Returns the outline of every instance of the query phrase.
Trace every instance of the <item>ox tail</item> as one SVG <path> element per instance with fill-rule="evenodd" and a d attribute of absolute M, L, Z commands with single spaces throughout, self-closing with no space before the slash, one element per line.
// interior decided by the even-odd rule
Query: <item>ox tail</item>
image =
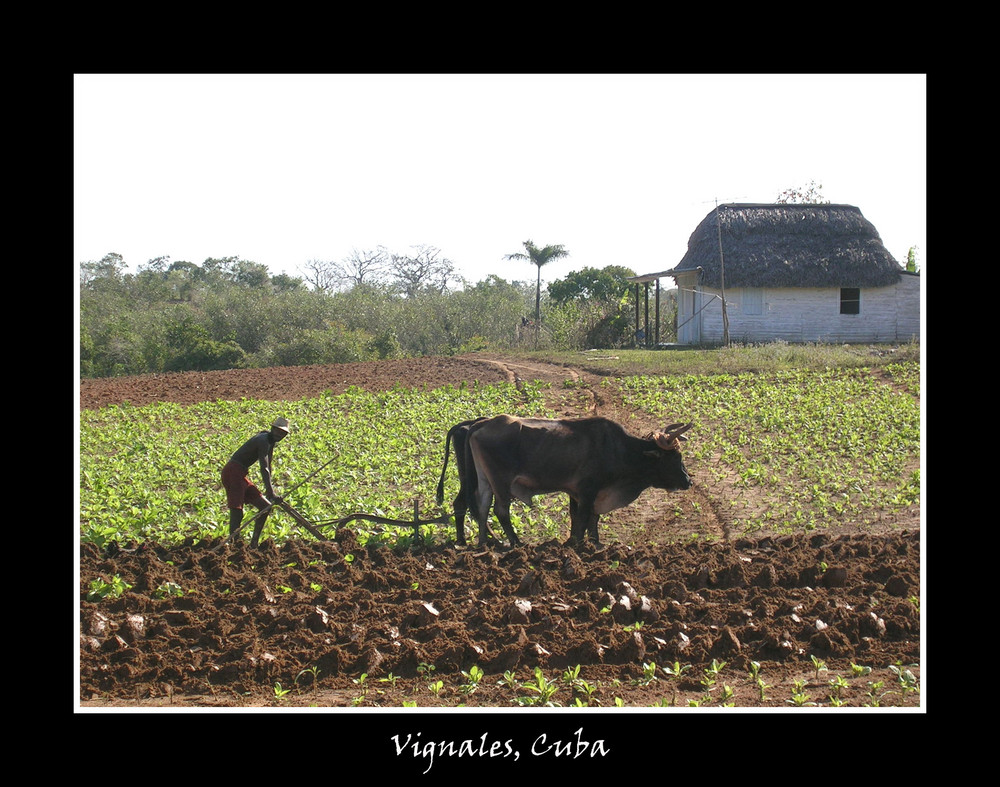
<path fill-rule="evenodd" d="M 484 416 L 458 423 L 451 428 L 446 435 L 444 461 L 436 493 L 436 502 L 439 506 L 443 504 L 444 494 L 444 481 L 449 459 L 450 447 L 454 440 L 455 433 L 461 429 L 469 427 L 482 421 L 487 420 Z"/>
<path fill-rule="evenodd" d="M 449 459 L 450 447 L 453 440 L 453 436 L 456 431 L 468 425 L 471 422 L 467 421 L 455 425 L 447 432 L 445 443 L 445 449 L 443 465 L 436 493 L 436 502 L 438 506 L 443 505 L 444 493 L 444 482 Z"/>
<path fill-rule="evenodd" d="M 436 495 L 436 503 L 439 507 L 443 504 L 444 492 L 444 485 L 445 475 L 448 464 L 450 450 L 450 446 L 454 429 L 454 426 L 447 434 L 445 442 L 445 449 L 444 460 L 440 478 L 437 486 Z"/>

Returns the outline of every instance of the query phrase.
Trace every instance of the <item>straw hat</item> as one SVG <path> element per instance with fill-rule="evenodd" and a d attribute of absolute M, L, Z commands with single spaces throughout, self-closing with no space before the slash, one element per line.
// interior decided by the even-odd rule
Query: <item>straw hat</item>
<path fill-rule="evenodd" d="M 287 418 L 279 417 L 274 421 L 272 425 L 272 429 L 278 429 L 288 433 L 290 432 L 290 423 Z"/>

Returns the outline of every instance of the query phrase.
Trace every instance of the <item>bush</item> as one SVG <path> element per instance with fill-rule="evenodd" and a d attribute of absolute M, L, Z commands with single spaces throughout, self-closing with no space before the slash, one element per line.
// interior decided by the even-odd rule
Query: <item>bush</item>
<path fill-rule="evenodd" d="M 263 365 L 294 366 L 299 365 L 341 363 L 378 359 L 378 353 L 373 347 L 373 338 L 363 331 L 351 330 L 339 325 L 335 325 L 322 330 L 303 330 L 292 341 L 275 345 L 266 352 Z"/>
<path fill-rule="evenodd" d="M 166 371 L 204 371 L 244 367 L 246 363 L 246 354 L 240 346 L 231 340 L 222 342 L 211 339 L 204 327 L 190 319 L 185 320 L 168 328 L 166 339 L 170 354 L 165 366 Z"/>

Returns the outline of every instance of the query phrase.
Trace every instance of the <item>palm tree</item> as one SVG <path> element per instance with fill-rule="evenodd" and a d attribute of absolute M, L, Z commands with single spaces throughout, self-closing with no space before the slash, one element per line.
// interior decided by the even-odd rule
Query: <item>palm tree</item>
<path fill-rule="evenodd" d="M 526 253 L 520 252 L 504 255 L 507 260 L 517 259 L 529 261 L 537 266 L 536 300 L 535 319 L 536 331 L 540 323 L 540 271 L 542 266 L 555 259 L 569 256 L 569 252 L 561 245 L 552 245 L 541 248 L 537 247 L 530 239 L 523 243 Z"/>

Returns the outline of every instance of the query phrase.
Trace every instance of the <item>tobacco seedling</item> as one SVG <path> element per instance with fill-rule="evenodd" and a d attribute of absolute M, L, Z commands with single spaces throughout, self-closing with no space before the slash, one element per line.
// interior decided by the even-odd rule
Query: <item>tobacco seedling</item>
<path fill-rule="evenodd" d="M 124 580 L 117 573 L 109 583 L 100 578 L 93 580 L 90 584 L 90 589 L 87 594 L 87 601 L 98 601 L 108 598 L 118 598 L 133 586 Z"/>
<path fill-rule="evenodd" d="M 548 680 L 540 668 L 536 667 L 534 671 L 535 678 L 534 682 L 527 682 L 521 685 L 521 688 L 530 692 L 536 696 L 524 697 L 519 697 L 517 700 L 518 704 L 525 705 L 534 705 L 551 706 L 555 704 L 551 699 L 558 690 L 558 684 Z"/>
<path fill-rule="evenodd" d="M 818 681 L 819 677 L 819 673 L 828 670 L 825 661 L 816 657 L 814 654 L 810 656 L 815 672 L 815 676 Z"/>
<path fill-rule="evenodd" d="M 839 675 L 834 679 L 830 680 L 829 683 L 833 692 L 831 696 L 831 701 L 835 698 L 840 699 L 844 690 L 848 688 L 850 684 L 848 682 L 843 676 Z"/>
<path fill-rule="evenodd" d="M 478 689 L 484 674 L 479 666 L 473 665 L 468 672 L 462 670 L 462 675 L 466 678 L 466 682 L 460 686 L 461 693 L 470 695 Z"/>
<path fill-rule="evenodd" d="M 910 670 L 894 665 L 890 665 L 889 669 L 896 677 L 904 696 L 910 693 L 919 691 L 917 684 L 917 680 L 915 676 Z"/>
<path fill-rule="evenodd" d="M 868 701 L 865 705 L 865 707 L 881 707 L 881 697 L 885 695 L 879 693 L 885 682 L 881 681 L 869 681 L 868 684 L 869 690 L 867 695 Z"/>
<path fill-rule="evenodd" d="M 367 687 L 364 685 L 368 676 L 367 673 L 363 673 L 357 678 L 351 681 L 360 688 L 360 694 L 352 700 L 352 704 L 356 706 L 362 704 L 366 698 L 367 694 Z"/>
<path fill-rule="evenodd" d="M 647 686 L 656 681 L 657 679 L 655 672 L 656 670 L 656 666 L 655 662 L 643 663 L 643 677 L 640 681 L 641 685 Z"/>
<path fill-rule="evenodd" d="M 810 701 L 810 697 L 805 691 L 805 681 L 801 680 L 796 680 L 794 684 L 793 694 L 787 702 L 797 707 L 812 705 L 817 704 Z"/>
<path fill-rule="evenodd" d="M 290 693 L 291 689 L 283 689 L 280 683 L 276 683 L 274 687 L 274 695 L 276 700 L 283 700 L 288 693 Z"/>
<path fill-rule="evenodd" d="M 682 664 L 678 661 L 675 661 L 672 666 L 668 666 L 663 668 L 664 673 L 670 676 L 676 680 L 679 680 L 684 672 L 691 668 L 692 665 L 688 664 Z"/>
<path fill-rule="evenodd" d="M 597 688 L 591 685 L 585 680 L 579 677 L 581 667 L 577 664 L 575 667 L 566 669 L 561 678 L 562 682 L 570 686 L 571 692 L 577 692 L 583 695 L 586 699 L 585 704 L 580 697 L 576 697 L 574 703 L 576 707 L 590 706 Z"/>
<path fill-rule="evenodd" d="M 297 686 L 303 675 L 310 675 L 312 679 L 312 685 L 316 687 L 320 670 L 315 666 L 301 670 L 295 678 L 295 683 Z"/>
<path fill-rule="evenodd" d="M 561 678 L 562 682 L 569 684 L 571 686 L 579 679 L 580 665 L 576 665 L 575 667 L 566 669 L 563 673 Z"/>
<path fill-rule="evenodd" d="M 706 691 L 710 690 L 714 686 L 721 671 L 725 666 L 727 662 L 719 662 L 713 658 L 712 664 L 703 670 L 704 676 L 700 681 L 703 687 Z"/>
<path fill-rule="evenodd" d="M 170 596 L 175 597 L 179 597 L 183 596 L 183 590 L 177 583 L 167 581 L 161 584 L 154 592 L 154 597 L 160 599 Z"/>
<path fill-rule="evenodd" d="M 750 676 L 759 690 L 759 700 L 762 705 L 766 701 L 766 697 L 765 693 L 766 689 L 771 687 L 760 677 L 760 672 L 761 666 L 760 662 L 755 661 L 751 661 L 749 671 Z"/>

